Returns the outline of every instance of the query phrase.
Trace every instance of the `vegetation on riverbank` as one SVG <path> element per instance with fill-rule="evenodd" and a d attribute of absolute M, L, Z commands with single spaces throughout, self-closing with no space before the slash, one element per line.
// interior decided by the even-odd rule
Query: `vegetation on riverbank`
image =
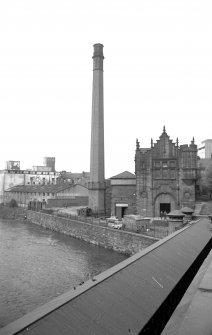
<path fill-rule="evenodd" d="M 212 214 L 212 201 L 207 201 L 209 202 L 205 202 L 202 207 L 200 213 L 201 215 L 205 215 Z"/>
<path fill-rule="evenodd" d="M 1 206 L 0 209 L 0 218 L 3 219 L 13 219 L 24 218 L 24 217 L 26 214 L 26 210 L 22 208 L 18 207 Z"/>

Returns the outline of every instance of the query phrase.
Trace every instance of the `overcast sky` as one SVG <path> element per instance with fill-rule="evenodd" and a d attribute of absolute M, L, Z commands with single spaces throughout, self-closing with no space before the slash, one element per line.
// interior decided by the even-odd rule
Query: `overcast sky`
<path fill-rule="evenodd" d="M 89 171 L 92 92 L 92 64 L 93 44 L 101 42 L 104 46 L 105 154 L 105 166 L 106 178 L 127 170 L 134 172 L 134 158 L 136 137 L 139 139 L 141 147 L 150 147 L 151 137 L 155 141 L 159 138 L 165 124 L 168 135 L 175 142 L 178 136 L 180 144 L 190 143 L 194 135 L 197 144 L 212 136 L 212 0 L 83 0 L 79 1 L 67 0 L 0 0 L 0 108 L 1 116 L 0 147 L 0 168 L 4 168 L 6 160 L 21 160 L 21 169 L 43 164 L 43 156 L 56 156 L 56 169 L 76 172 Z"/>

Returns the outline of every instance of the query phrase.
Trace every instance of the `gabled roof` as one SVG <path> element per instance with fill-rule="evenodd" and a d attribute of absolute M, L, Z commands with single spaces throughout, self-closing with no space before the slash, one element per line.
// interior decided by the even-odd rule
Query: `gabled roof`
<path fill-rule="evenodd" d="M 135 175 L 128 171 L 125 171 L 121 173 L 110 178 L 111 179 L 135 179 Z"/>

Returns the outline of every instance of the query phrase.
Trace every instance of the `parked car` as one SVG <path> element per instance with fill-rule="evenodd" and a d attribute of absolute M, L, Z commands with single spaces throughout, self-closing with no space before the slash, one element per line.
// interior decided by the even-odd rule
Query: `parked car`
<path fill-rule="evenodd" d="M 108 218 L 107 217 L 106 221 L 108 224 L 109 226 L 109 223 L 116 223 L 120 220 L 115 216 L 112 216 Z"/>
<path fill-rule="evenodd" d="M 114 223 L 112 227 L 115 229 L 119 229 L 117 230 L 122 229 L 123 224 L 121 223 Z"/>
<path fill-rule="evenodd" d="M 111 227 L 115 229 L 122 229 L 123 223 L 122 225 L 122 221 L 115 216 L 112 216 L 108 218 L 107 217 L 106 221 L 108 225 L 108 227 Z"/>

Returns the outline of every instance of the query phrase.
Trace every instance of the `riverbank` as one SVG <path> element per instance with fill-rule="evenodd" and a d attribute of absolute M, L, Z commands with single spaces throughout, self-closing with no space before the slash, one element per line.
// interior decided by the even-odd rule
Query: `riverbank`
<path fill-rule="evenodd" d="M 0 290 L 1 294 L 0 305 L 0 328 L 30 312 L 42 305 L 62 294 L 78 286 L 87 280 L 89 276 L 93 277 L 121 262 L 127 258 L 123 255 L 103 248 L 96 247 L 88 243 L 75 239 L 63 234 L 60 234 L 31 223 L 25 220 L 0 220 L 1 251 L 0 268 Z"/>
<path fill-rule="evenodd" d="M 27 211 L 27 219 L 34 223 L 51 230 L 59 232 L 90 243 L 96 245 L 122 253 L 126 255 L 132 255 L 142 250 L 159 240 L 156 238 L 121 230 L 116 230 L 112 228 L 94 224 L 73 220 L 44 213 L 31 211 Z"/>
<path fill-rule="evenodd" d="M 24 219 L 24 218 L 26 215 L 26 210 L 20 207 L 14 207 L 5 206 L 1 206 L 0 209 L 0 219 L 6 219 L 10 220 L 17 219 Z"/>

